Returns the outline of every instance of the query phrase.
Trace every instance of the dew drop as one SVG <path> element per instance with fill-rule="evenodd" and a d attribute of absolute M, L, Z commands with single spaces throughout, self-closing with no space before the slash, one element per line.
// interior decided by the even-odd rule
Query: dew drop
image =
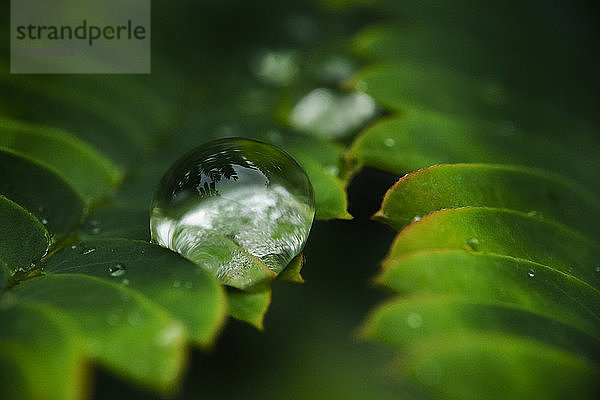
<path fill-rule="evenodd" d="M 71 244 L 71 249 L 74 250 L 78 249 L 77 248 L 77 247 L 74 243 L 72 246 Z"/>
<path fill-rule="evenodd" d="M 43 218 L 42 217 L 41 222 L 43 225 L 47 225 L 48 224 L 48 220 L 45 218 Z"/>
<path fill-rule="evenodd" d="M 199 147 L 178 160 L 163 177 L 153 198 L 150 224 L 152 241 L 177 252 L 196 263 L 207 267 L 223 282 L 250 281 L 257 279 L 236 258 L 236 254 L 248 253 L 258 258 L 275 273 L 279 273 L 302 250 L 311 228 L 315 212 L 312 187 L 304 171 L 290 156 L 273 146 L 247 139 L 231 138 L 214 141 Z"/>
<path fill-rule="evenodd" d="M 179 288 L 181 285 L 181 281 L 177 280 L 176 279 L 173 283 L 173 287 L 175 288 Z"/>
<path fill-rule="evenodd" d="M 109 266 L 108 270 L 110 275 L 113 277 L 118 277 L 122 276 L 126 273 L 126 269 L 125 266 L 119 263 L 116 263 L 116 264 Z"/>
<path fill-rule="evenodd" d="M 384 140 L 384 144 L 385 146 L 390 148 L 394 146 L 395 144 L 395 140 L 392 138 L 387 138 Z"/>
<path fill-rule="evenodd" d="M 328 165 L 323 168 L 324 172 L 329 175 L 334 176 L 338 176 L 340 171 L 338 167 L 334 165 Z"/>
<path fill-rule="evenodd" d="M 600 265 L 598 265 L 595 267 L 595 271 L 598 273 L 600 273 Z"/>
<path fill-rule="evenodd" d="M 543 216 L 544 215 L 540 212 L 535 210 L 532 210 L 527 213 L 528 216 L 533 217 L 542 218 Z"/>
<path fill-rule="evenodd" d="M 348 136 L 366 124 L 377 113 L 376 102 L 368 95 L 360 92 L 346 93 L 339 93 L 327 88 L 319 88 L 310 92 L 293 107 L 289 118 L 291 126 L 302 132 L 330 139 L 338 139 Z"/>
<path fill-rule="evenodd" d="M 130 281 L 129 283 L 129 280 L 126 278 L 122 280 L 121 283 L 126 286 L 129 285 Z"/>
<path fill-rule="evenodd" d="M 82 255 L 87 255 L 92 253 L 97 250 L 94 248 L 84 248 L 82 251 Z"/>
<path fill-rule="evenodd" d="M 420 216 L 416 215 L 418 216 L 413 217 L 412 221 L 415 222 L 419 222 L 421 220 L 421 216 Z"/>
<path fill-rule="evenodd" d="M 111 313 L 107 316 L 106 320 L 109 325 L 113 326 L 117 325 L 120 321 L 120 317 L 119 314 L 115 313 Z"/>
<path fill-rule="evenodd" d="M 535 275 L 535 270 L 532 268 L 531 267 L 528 271 L 528 276 L 530 277 L 534 277 Z"/>
<path fill-rule="evenodd" d="M 421 315 L 417 313 L 410 313 L 407 317 L 407 322 L 408 326 L 414 329 L 417 329 L 421 327 L 423 321 Z"/>
<path fill-rule="evenodd" d="M 478 239 L 474 237 L 473 237 L 465 240 L 465 243 L 470 250 L 474 251 L 478 251 L 479 249 L 479 245 L 480 243 Z"/>
<path fill-rule="evenodd" d="M 94 227 L 90 230 L 91 234 L 99 234 L 101 230 L 99 227 Z"/>

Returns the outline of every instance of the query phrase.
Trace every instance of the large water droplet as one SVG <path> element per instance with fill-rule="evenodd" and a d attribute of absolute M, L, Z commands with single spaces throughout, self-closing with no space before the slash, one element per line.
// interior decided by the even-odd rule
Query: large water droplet
<path fill-rule="evenodd" d="M 162 246 L 178 252 L 192 261 L 209 268 L 224 283 L 239 287 L 248 287 L 267 276 L 257 273 L 257 267 L 265 269 L 269 274 L 278 273 L 301 251 L 308 236 L 314 216 L 314 204 L 312 187 L 304 171 L 290 156 L 273 146 L 247 139 L 231 138 L 214 141 L 199 147 L 178 160 L 163 177 L 153 198 L 150 224 L 152 240 Z"/>

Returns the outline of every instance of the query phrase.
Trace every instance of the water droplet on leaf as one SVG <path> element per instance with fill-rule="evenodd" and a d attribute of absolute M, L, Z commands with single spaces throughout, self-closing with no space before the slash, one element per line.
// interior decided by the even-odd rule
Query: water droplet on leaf
<path fill-rule="evenodd" d="M 420 314 L 416 313 L 410 313 L 407 317 L 407 322 L 408 326 L 414 329 L 419 329 L 422 325 L 422 318 Z"/>
<path fill-rule="evenodd" d="M 43 225 L 47 225 L 48 224 L 48 220 L 45 218 L 43 218 L 42 217 L 41 222 Z"/>
<path fill-rule="evenodd" d="M 474 251 L 478 251 L 480 242 L 479 241 L 477 238 L 472 237 L 465 240 L 465 244 L 466 244 L 468 248 Z"/>
<path fill-rule="evenodd" d="M 532 268 L 531 267 L 528 271 L 528 276 L 530 277 L 534 277 L 535 275 L 535 270 Z"/>
<path fill-rule="evenodd" d="M 393 147 L 395 144 L 395 140 L 392 138 L 386 138 L 384 141 L 384 145 L 387 147 Z"/>
<path fill-rule="evenodd" d="M 126 269 L 122 264 L 118 263 L 117 264 L 111 265 L 108 269 L 109 272 L 112 277 L 118 277 L 122 276 L 126 273 Z"/>
<path fill-rule="evenodd" d="M 96 250 L 95 248 L 84 248 L 82 251 L 82 255 L 86 255 L 90 254 Z"/>
<path fill-rule="evenodd" d="M 247 139 L 233 138 L 214 141 L 199 147 L 178 160 L 163 177 L 153 198 L 150 223 L 152 240 L 213 271 L 222 282 L 235 286 L 237 281 L 248 287 L 257 278 L 247 264 L 262 264 L 264 269 L 279 273 L 301 251 L 310 231 L 315 212 L 312 187 L 303 169 L 288 155 L 274 146 Z"/>
<path fill-rule="evenodd" d="M 533 217 L 542 218 L 543 216 L 544 215 L 540 212 L 535 210 L 532 210 L 527 213 L 528 216 Z"/>

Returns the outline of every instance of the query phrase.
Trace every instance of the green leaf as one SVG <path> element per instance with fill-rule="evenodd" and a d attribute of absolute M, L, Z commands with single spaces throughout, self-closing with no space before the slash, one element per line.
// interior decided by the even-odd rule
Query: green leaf
<path fill-rule="evenodd" d="M 477 253 L 460 250 L 438 250 L 428 249 L 386 259 L 381 275 L 377 278 L 377 282 L 403 295 L 415 296 L 415 302 L 420 300 L 427 301 L 441 301 L 452 296 L 481 304 L 511 307 L 558 320 L 565 324 L 578 329 L 600 339 L 600 291 L 570 274 L 566 274 L 541 264 L 504 255 Z M 455 328 L 463 326 L 457 323 Z M 437 322 L 429 319 L 431 324 Z"/>
<path fill-rule="evenodd" d="M 0 150 L 0 173 L 4 177 L 0 183 L 0 193 L 28 209 L 39 221 L 45 225 L 50 233 L 56 236 L 61 237 L 68 235 L 81 221 L 85 206 L 81 198 L 68 183 L 52 171 L 32 160 L 11 152 Z"/>
<path fill-rule="evenodd" d="M 417 218 L 445 208 L 456 208 L 468 206 L 480 206 L 502 208 L 523 212 L 539 218 L 549 218 L 594 237 L 600 237 L 600 201 L 583 188 L 559 176 L 544 171 L 514 166 L 478 164 L 460 164 L 456 165 L 439 165 L 406 175 L 397 182 L 386 194 L 380 211 L 375 215 L 376 219 L 399 230 Z"/>
<path fill-rule="evenodd" d="M 163 248 L 139 241 L 124 239 L 101 239 L 92 241 L 79 242 L 67 247 L 50 258 L 44 269 L 45 274 L 79 274 L 105 279 L 138 292 L 162 307 L 184 324 L 190 337 L 195 343 L 205 346 L 211 343 L 222 324 L 225 313 L 225 300 L 223 290 L 211 274 L 204 269 Z"/>
<path fill-rule="evenodd" d="M 12 399 L 27 399 L 68 400 L 81 399 L 85 396 L 87 368 L 83 361 L 79 340 L 71 335 L 65 328 L 70 323 L 43 305 L 32 303 L 0 307 L 0 320 L 12 322 L 0 324 L 0 367 L 2 371 L 0 382 L 4 397 Z"/>
<path fill-rule="evenodd" d="M 303 254 L 301 253 L 292 260 L 289 264 L 277 277 L 277 279 L 282 280 L 298 283 L 304 283 L 304 280 L 301 274 L 301 270 L 305 260 Z"/>
<path fill-rule="evenodd" d="M 362 133 L 354 142 L 349 152 L 349 156 L 368 166 L 377 168 L 400 174 L 442 163 L 458 163 L 462 162 L 481 163 L 513 164 L 541 168 L 569 176 L 583 184 L 591 190 L 598 192 L 598 187 L 595 183 L 600 172 L 600 161 L 594 146 L 584 147 L 571 144 L 560 144 L 543 137 L 524 132 L 511 133 L 514 128 L 510 123 L 487 121 L 471 117 L 467 118 L 445 113 L 411 109 L 399 116 L 383 119 Z"/>
<path fill-rule="evenodd" d="M 83 141 L 63 131 L 51 128 L 34 126 L 15 121 L 0 118 L 0 148 L 4 147 L 37 160 L 50 167 L 67 181 L 88 204 L 100 199 L 113 189 L 120 179 L 120 171 L 114 164 Z M 84 164 L 86 168 L 73 168 Z"/>
<path fill-rule="evenodd" d="M 41 259 L 47 251 L 50 244 L 49 235 L 45 228 L 35 217 L 15 203 L 0 195 L 0 236 L 2 239 L 0 242 L 0 260 L 12 274 L 21 268 L 26 270 L 30 268 L 32 263 L 34 263 Z"/>
<path fill-rule="evenodd" d="M 0 294 L 3 292 L 7 285 L 10 274 L 9 273 L 8 267 L 1 259 L 0 261 Z"/>
<path fill-rule="evenodd" d="M 227 296 L 229 307 L 228 311 L 230 316 L 234 318 L 248 323 L 256 327 L 257 329 L 262 330 L 264 317 L 271 302 L 272 293 L 270 289 L 266 289 L 251 291 L 244 291 L 233 288 L 228 288 Z"/>
<path fill-rule="evenodd" d="M 147 387 L 164 391 L 172 389 L 182 371 L 185 346 L 185 329 L 179 322 L 168 315 L 166 311 L 144 296 L 119 283 L 114 283 L 101 278 L 75 273 L 70 274 L 52 274 L 27 280 L 11 289 L 10 294 L 16 301 L 40 303 L 52 308 L 54 313 L 70 318 L 85 342 L 86 355 L 107 367 Z"/>
<path fill-rule="evenodd" d="M 597 384 L 600 374 L 597 365 L 566 352 L 523 337 L 500 336 L 489 333 L 474 334 L 455 336 L 440 335 L 422 342 L 411 348 L 402 361 L 401 366 L 394 369 L 395 376 L 407 377 L 426 388 L 438 398 L 451 399 L 482 398 L 499 400 L 503 399 L 532 398 L 559 399 L 575 396 L 582 399 L 594 399 L 597 394 Z"/>
<path fill-rule="evenodd" d="M 390 250 L 390 256 L 395 256 L 422 249 L 464 249 L 479 252 L 501 254 L 528 260 L 552 267 L 560 271 L 573 275 L 599 289 L 600 283 L 595 267 L 600 259 L 600 245 L 579 233 L 553 221 L 544 220 L 521 213 L 502 209 L 475 207 L 466 207 L 458 209 L 450 209 L 436 212 L 409 226 L 397 236 Z"/>

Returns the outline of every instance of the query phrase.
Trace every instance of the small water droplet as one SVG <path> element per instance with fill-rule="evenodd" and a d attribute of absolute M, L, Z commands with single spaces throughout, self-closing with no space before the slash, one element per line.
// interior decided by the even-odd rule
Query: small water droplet
<path fill-rule="evenodd" d="M 478 251 L 480 243 L 478 239 L 474 237 L 473 237 L 465 240 L 465 243 L 470 250 L 474 251 Z"/>
<path fill-rule="evenodd" d="M 339 174 L 339 169 L 337 166 L 333 165 L 328 165 L 324 167 L 324 172 L 329 175 L 336 176 L 340 175 Z"/>
<path fill-rule="evenodd" d="M 37 208 L 40 213 L 44 213 L 46 209 L 44 208 L 46 207 L 40 206 Z"/>
<path fill-rule="evenodd" d="M 184 332 L 183 327 L 178 323 L 172 323 L 162 330 L 157 333 L 155 340 L 157 345 L 164 347 L 170 345 L 175 341 L 181 338 Z"/>
<path fill-rule="evenodd" d="M 190 281 L 186 281 L 184 285 L 185 288 L 187 289 L 191 289 L 193 287 L 193 283 Z"/>
<path fill-rule="evenodd" d="M 421 327 L 423 321 L 421 315 L 417 313 L 410 313 L 407 317 L 407 322 L 408 326 L 414 329 L 417 329 Z"/>
<path fill-rule="evenodd" d="M 310 231 L 315 212 L 312 188 L 306 174 L 290 156 L 273 146 L 250 140 L 236 138 L 213 141 L 192 151 L 175 163 L 162 179 L 153 198 L 150 224 L 152 241 L 177 252 L 194 262 L 208 267 L 223 283 L 246 285 L 252 284 L 252 274 L 246 265 L 236 265 L 233 261 L 235 250 L 240 248 L 263 261 L 274 273 L 279 273 L 302 249 Z M 181 282 L 175 281 L 173 287 L 182 286 Z"/>
<path fill-rule="evenodd" d="M 119 263 L 116 263 L 116 264 L 109 266 L 108 270 L 111 276 L 114 277 L 118 277 L 122 276 L 126 273 L 126 269 L 125 266 Z"/>
<path fill-rule="evenodd" d="M 175 288 L 179 288 L 181 285 L 181 281 L 177 280 L 176 279 L 173 283 L 173 287 Z"/>
<path fill-rule="evenodd" d="M 136 311 L 132 311 L 132 312 L 128 314 L 127 319 L 128 323 L 133 326 L 137 326 L 141 324 L 142 320 L 142 316 L 140 312 Z"/>
<path fill-rule="evenodd" d="M 82 251 L 82 255 L 87 255 L 92 253 L 96 251 L 96 249 L 94 248 L 84 248 Z"/>
<path fill-rule="evenodd" d="M 99 234 L 101 230 L 99 227 L 94 227 L 90 230 L 91 234 Z"/>
<path fill-rule="evenodd" d="M 126 286 L 129 285 L 130 281 L 129 283 L 129 280 L 126 278 L 122 280 L 121 283 Z"/>
<path fill-rule="evenodd" d="M 600 265 L 599 265 L 595 267 L 595 271 L 598 272 L 600 272 Z"/>
<path fill-rule="evenodd" d="M 77 247 L 74 243 L 72 246 L 71 244 L 71 249 L 74 250 L 78 249 L 77 248 Z"/>
<path fill-rule="evenodd" d="M 412 220 L 414 222 L 419 222 L 421 220 L 421 216 L 417 216 L 419 215 L 415 216 L 414 217 Z"/>
<path fill-rule="evenodd" d="M 111 313 L 107 316 L 106 320 L 108 324 L 112 326 L 116 326 L 120 321 L 120 315 L 117 313 Z"/>
<path fill-rule="evenodd" d="M 531 267 L 528 271 L 528 276 L 530 277 L 534 277 L 535 275 L 535 270 L 532 268 Z"/>
<path fill-rule="evenodd" d="M 45 218 L 43 218 L 42 217 L 41 222 L 43 225 L 47 225 L 48 224 L 48 220 Z"/>
<path fill-rule="evenodd" d="M 532 210 L 527 213 L 528 216 L 533 217 L 542 218 L 543 216 L 544 215 L 540 212 L 535 210 Z"/>
<path fill-rule="evenodd" d="M 384 140 L 384 144 L 385 146 L 390 148 L 394 146 L 395 144 L 395 140 L 392 138 L 387 138 Z"/>

